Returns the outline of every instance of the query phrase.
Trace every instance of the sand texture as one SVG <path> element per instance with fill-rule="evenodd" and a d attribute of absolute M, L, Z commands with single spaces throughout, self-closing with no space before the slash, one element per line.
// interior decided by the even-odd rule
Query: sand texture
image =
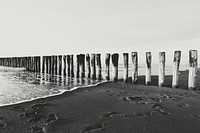
<path fill-rule="evenodd" d="M 113 133 L 170 133 L 174 132 L 179 133 L 200 133 L 200 91 L 191 91 L 180 89 L 175 89 L 163 87 L 161 88 L 153 86 L 135 85 L 127 83 L 117 82 L 119 83 L 105 83 L 92 87 L 80 88 L 72 92 L 67 92 L 59 96 L 49 97 L 15 105 L 0 107 L 0 132 L 5 133 L 29 133 L 33 132 L 38 133 L 90 133 L 94 132 Z"/>

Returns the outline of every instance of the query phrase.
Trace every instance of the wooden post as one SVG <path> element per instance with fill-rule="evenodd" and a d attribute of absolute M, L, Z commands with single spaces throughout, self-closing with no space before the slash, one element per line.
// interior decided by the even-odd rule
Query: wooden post
<path fill-rule="evenodd" d="M 87 78 L 90 78 L 91 73 L 90 62 L 90 55 L 88 54 L 86 54 L 86 59 L 87 73 Z"/>
<path fill-rule="evenodd" d="M 112 57 L 113 71 L 113 81 L 116 82 L 118 81 L 118 64 L 119 54 L 118 53 L 114 53 L 113 55 L 112 53 Z"/>
<path fill-rule="evenodd" d="M 32 57 L 30 57 L 29 60 L 29 71 L 32 71 Z M 15 60 L 15 66 L 13 67 L 16 67 L 16 57 Z"/>
<path fill-rule="evenodd" d="M 33 71 L 38 72 L 38 57 L 37 56 L 33 57 L 35 58 L 34 63 L 35 61 L 35 70 Z"/>
<path fill-rule="evenodd" d="M 174 54 L 173 68 L 173 72 L 172 87 L 174 88 L 178 88 L 179 76 L 179 68 L 181 57 L 181 51 L 175 51 Z"/>
<path fill-rule="evenodd" d="M 197 74 L 198 57 L 197 50 L 190 50 L 189 53 L 189 76 L 188 83 L 188 87 L 191 91 L 192 88 L 193 90 L 196 89 Z"/>
<path fill-rule="evenodd" d="M 132 52 L 132 82 L 133 84 L 137 84 L 138 80 L 138 56 L 137 52 Z"/>
<path fill-rule="evenodd" d="M 72 79 L 74 76 L 74 66 L 73 55 L 70 55 L 70 62 L 71 74 Z"/>
<path fill-rule="evenodd" d="M 128 56 L 129 57 L 128 53 L 123 53 L 124 63 L 124 82 L 127 83 L 128 81 L 128 70 L 129 60 Z"/>
<path fill-rule="evenodd" d="M 20 68 L 21 64 L 21 57 L 18 57 L 18 68 Z M 9 65 L 9 57 L 8 59 L 8 67 Z"/>
<path fill-rule="evenodd" d="M 24 62 L 25 64 L 25 57 L 21 57 L 21 67 L 24 68 L 25 67 Z M 11 57 L 10 59 L 10 67 L 11 65 Z"/>
<path fill-rule="evenodd" d="M 85 55 L 84 54 L 80 54 L 80 59 L 79 57 L 80 61 L 80 68 L 81 78 L 85 78 Z"/>
<path fill-rule="evenodd" d="M 69 78 L 71 74 L 70 69 L 70 65 L 71 67 L 70 62 L 70 55 L 67 55 L 67 73 Z"/>
<path fill-rule="evenodd" d="M 146 85 L 151 85 L 151 67 L 152 57 L 151 52 L 146 52 Z"/>
<path fill-rule="evenodd" d="M 32 57 L 29 57 L 29 71 L 32 71 Z M 16 67 L 16 57 L 15 59 L 14 63 L 15 61 L 14 67 Z"/>
<path fill-rule="evenodd" d="M 63 66 L 64 64 L 63 69 L 63 75 L 66 76 L 66 55 L 63 55 Z"/>
<path fill-rule="evenodd" d="M 45 61 L 46 65 L 46 73 L 50 72 L 49 71 L 48 58 L 48 56 L 44 56 L 46 57 L 46 63 Z"/>
<path fill-rule="evenodd" d="M 36 72 L 39 72 L 40 67 L 39 64 L 39 56 L 34 57 L 36 58 Z"/>
<path fill-rule="evenodd" d="M 58 56 L 59 60 L 58 63 L 59 61 L 59 75 L 62 75 L 62 55 L 60 55 Z"/>
<path fill-rule="evenodd" d="M 52 69 L 51 56 L 48 56 L 48 61 L 49 69 L 48 73 L 51 74 L 52 70 Z"/>
<path fill-rule="evenodd" d="M 110 54 L 108 53 L 106 53 L 105 62 L 105 76 L 106 80 L 110 80 Z"/>
<path fill-rule="evenodd" d="M 29 68 L 29 66 L 28 62 L 28 60 L 29 62 L 28 57 L 26 57 L 26 70 L 30 69 Z M 12 57 L 12 65 L 13 67 L 13 62 L 14 62 Z"/>
<path fill-rule="evenodd" d="M 36 72 L 39 72 L 39 56 L 36 56 Z"/>
<path fill-rule="evenodd" d="M 19 57 L 16 57 L 16 61 L 17 63 L 16 64 L 17 69 L 19 65 Z M 7 62 L 6 66 L 8 66 L 8 58 L 6 58 L 6 62 Z M 34 60 L 34 57 L 33 58 Z"/>
<path fill-rule="evenodd" d="M 54 55 L 54 71 L 55 75 L 57 75 L 57 71 L 58 67 L 56 66 L 58 66 L 57 55 Z"/>
<path fill-rule="evenodd" d="M 102 79 L 102 75 L 101 68 L 102 70 L 101 63 L 101 54 L 96 54 L 96 58 L 97 68 L 97 76 L 98 80 L 101 80 Z"/>
<path fill-rule="evenodd" d="M 159 73 L 158 86 L 162 87 L 163 85 L 164 87 L 165 81 L 165 52 L 160 52 L 159 55 Z"/>
<path fill-rule="evenodd" d="M 26 70 L 29 70 L 30 66 L 29 65 L 29 57 L 27 57 L 27 63 L 26 61 L 27 66 Z M 14 58 L 12 58 L 12 67 L 14 67 Z"/>
<path fill-rule="evenodd" d="M 76 69 L 77 67 L 76 72 L 76 77 L 79 78 L 80 76 L 80 55 L 75 56 L 77 57 L 77 61 L 76 64 L 77 62 Z"/>
<path fill-rule="evenodd" d="M 55 66 L 54 55 L 52 55 L 51 58 L 51 74 L 54 75 L 55 73 Z"/>
<path fill-rule="evenodd" d="M 34 57 L 32 55 L 31 60 L 31 71 L 34 71 L 34 65 L 35 65 L 34 61 Z M 18 60 L 17 62 L 17 56 L 16 59 L 16 66 L 17 68 L 17 64 Z"/>
<path fill-rule="evenodd" d="M 95 81 L 96 77 L 96 65 L 95 61 L 96 63 L 95 58 L 95 54 L 91 54 L 91 73 L 92 79 L 94 79 Z"/>
<path fill-rule="evenodd" d="M 37 72 L 37 57 L 35 55 L 33 58 L 34 65 L 33 66 L 33 71 L 36 72 Z M 18 60 L 19 60 L 19 59 L 18 58 Z"/>

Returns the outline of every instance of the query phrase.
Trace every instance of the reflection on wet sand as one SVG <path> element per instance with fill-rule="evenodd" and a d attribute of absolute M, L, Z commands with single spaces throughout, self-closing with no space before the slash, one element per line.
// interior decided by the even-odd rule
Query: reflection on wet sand
<path fill-rule="evenodd" d="M 0 67 L 0 90 L 1 88 L 0 95 L 0 105 L 2 105 L 19 102 L 26 100 L 30 100 L 34 98 L 46 97 L 51 95 L 63 93 L 63 92 L 73 90 L 75 86 L 76 87 L 89 85 L 94 84 L 99 82 L 97 81 L 85 78 L 71 78 L 65 75 L 60 75 L 44 73 L 29 71 L 25 70 L 25 69 L 2 67 Z"/>

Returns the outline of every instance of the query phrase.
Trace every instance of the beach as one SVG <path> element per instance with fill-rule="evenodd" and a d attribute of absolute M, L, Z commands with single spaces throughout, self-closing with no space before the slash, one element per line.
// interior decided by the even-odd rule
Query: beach
<path fill-rule="evenodd" d="M 200 133 L 200 60 L 199 56 L 200 30 L 200 17 L 199 12 L 200 1 L 176 0 L 171 1 L 147 0 L 129 0 L 125 1 L 115 0 L 90 0 L 84 1 L 78 0 L 72 1 L 64 0 L 60 1 L 50 0 L 31 1 L 23 0 L 11 0 L 7 1 L 0 1 L 0 12 L 1 20 L 0 31 L 1 37 L 0 42 L 1 46 L 0 59 L 0 133 Z"/>
<path fill-rule="evenodd" d="M 192 91 L 181 89 L 175 89 L 164 87 L 161 88 L 154 86 L 134 85 L 134 84 L 120 82 L 116 83 L 108 82 L 91 87 L 85 87 L 69 92 L 64 93 L 60 95 L 35 100 L 14 105 L 6 106 L 0 108 L 0 124 L 1 126 L 0 131 L 4 133 L 27 133 L 31 132 L 42 133 L 44 132 L 49 133 L 77 133 L 79 132 L 84 133 L 89 132 L 122 133 L 126 132 L 129 133 L 157 133 L 161 132 L 166 133 L 177 132 L 186 133 L 190 132 L 194 133 L 198 133 L 200 129 L 199 123 L 200 121 L 200 91 Z"/>

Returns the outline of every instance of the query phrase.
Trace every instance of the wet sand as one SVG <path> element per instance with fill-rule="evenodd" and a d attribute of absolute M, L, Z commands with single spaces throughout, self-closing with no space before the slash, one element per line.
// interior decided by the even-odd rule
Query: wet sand
<path fill-rule="evenodd" d="M 177 132 L 186 133 L 190 132 L 193 133 L 198 133 L 200 130 L 200 91 L 191 91 L 180 89 L 175 89 L 164 87 L 161 88 L 154 86 L 135 85 L 128 83 L 117 82 L 119 83 L 105 83 L 92 87 L 81 88 L 71 92 L 67 92 L 61 95 L 47 98 L 39 99 L 32 101 L 9 106 L 1 107 L 0 110 L 0 132 L 5 133 L 29 133 L 33 132 L 38 133 L 89 133 L 93 132 L 114 133 L 160 133 L 158 132 L 167 133 Z"/>

